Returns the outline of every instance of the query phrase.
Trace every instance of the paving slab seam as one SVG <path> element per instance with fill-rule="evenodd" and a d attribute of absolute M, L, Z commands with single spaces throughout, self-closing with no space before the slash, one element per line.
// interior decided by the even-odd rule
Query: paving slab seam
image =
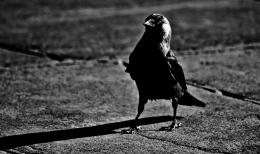
<path fill-rule="evenodd" d="M 39 48 L 37 49 L 31 49 L 30 46 L 29 46 L 25 48 L 24 46 L 20 45 L 21 46 L 14 44 L 9 44 L 1 43 L 0 41 L 0 49 L 4 49 L 7 50 L 11 52 L 15 52 L 33 56 L 44 58 L 48 58 L 50 60 L 58 61 L 57 64 L 60 62 L 61 63 L 66 60 L 71 59 L 69 60 L 88 61 L 96 61 L 100 63 L 103 63 L 104 63 L 104 60 L 101 62 L 100 61 L 101 58 L 102 60 L 102 56 L 98 58 L 86 58 L 88 57 L 83 58 L 82 56 L 64 55 L 60 55 L 53 53 L 49 53 L 44 50 Z M 182 50 L 181 53 L 177 53 L 181 56 L 181 55 L 185 55 L 185 53 L 189 53 L 189 55 L 195 55 L 199 52 L 208 51 L 212 51 L 226 49 L 245 48 L 251 48 L 256 47 L 254 48 L 260 47 L 260 42 L 252 42 L 254 43 L 242 44 L 238 44 L 227 46 L 210 46 L 193 50 Z M 114 60 L 109 59 L 105 59 L 108 61 L 106 63 L 110 62 L 115 63 L 115 61 L 118 61 L 120 63 L 116 63 L 120 65 L 121 63 L 120 64 L 121 60 L 124 64 L 124 62 L 122 59 L 118 58 L 114 58 Z M 4 69 L 9 67 L 1 67 L 1 69 Z M 35 64 L 31 66 L 35 68 Z M 193 51 L 197 51 L 197 52 L 196 52 Z M 50 65 L 45 65 L 48 66 Z"/>
<path fill-rule="evenodd" d="M 186 81 L 188 85 L 201 89 L 205 90 L 218 95 L 228 97 L 233 99 L 237 99 L 245 102 L 254 103 L 252 104 L 260 105 L 260 101 L 255 99 L 249 98 L 245 96 L 231 92 L 221 89 L 219 89 L 212 87 L 208 85 L 206 85 L 193 81 L 188 80 Z"/>
<path fill-rule="evenodd" d="M 179 143 L 178 142 L 174 142 L 158 138 L 149 136 L 147 135 L 145 135 L 141 133 L 136 132 L 135 134 L 139 135 L 140 136 L 144 137 L 148 139 L 160 141 L 169 143 L 174 144 L 180 146 L 191 148 L 199 150 L 205 152 L 216 153 L 231 154 L 230 152 L 223 151 L 216 149 L 209 149 L 197 146 L 188 145 Z"/>

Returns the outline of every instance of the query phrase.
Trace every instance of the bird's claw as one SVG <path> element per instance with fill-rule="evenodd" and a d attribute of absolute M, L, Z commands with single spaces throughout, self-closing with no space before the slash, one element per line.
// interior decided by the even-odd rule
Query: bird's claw
<path fill-rule="evenodd" d="M 127 129 L 121 130 L 121 134 L 134 134 L 134 132 L 135 132 L 141 129 L 141 128 L 139 125 L 138 127 L 134 126 L 136 127 L 131 127 Z"/>
<path fill-rule="evenodd" d="M 165 127 L 160 128 L 159 131 L 171 131 L 178 128 L 183 126 L 182 123 L 178 123 Z"/>

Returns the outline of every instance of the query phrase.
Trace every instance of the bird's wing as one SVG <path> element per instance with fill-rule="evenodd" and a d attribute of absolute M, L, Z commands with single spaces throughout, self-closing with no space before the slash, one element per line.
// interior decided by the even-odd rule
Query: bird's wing
<path fill-rule="evenodd" d="M 153 48 L 146 48 L 141 44 L 145 44 L 145 41 L 144 43 L 142 39 L 137 45 L 133 52 L 132 51 L 129 57 L 129 64 L 126 69 L 125 72 L 130 73 L 131 78 L 135 80 L 139 78 L 144 78 L 146 81 L 149 80 L 153 81 L 153 79 L 158 80 L 156 81 L 164 82 L 172 84 L 176 84 L 177 80 L 175 79 L 175 75 L 172 73 L 171 66 L 168 59 L 163 53 L 159 52 L 157 52 L 157 49 Z"/>
<path fill-rule="evenodd" d="M 127 66 L 126 64 L 126 68 L 125 72 L 129 73 L 131 77 L 131 78 L 135 80 L 136 73 L 138 69 L 137 69 L 140 62 L 140 58 L 142 58 L 142 56 L 135 47 L 134 51 L 131 52 L 129 56 L 129 62 Z"/>
<path fill-rule="evenodd" d="M 169 51 L 168 55 L 167 53 L 167 59 L 170 66 L 170 70 L 173 75 L 184 90 L 187 90 L 186 81 L 185 76 L 183 70 L 181 66 L 178 62 L 172 51 Z"/>

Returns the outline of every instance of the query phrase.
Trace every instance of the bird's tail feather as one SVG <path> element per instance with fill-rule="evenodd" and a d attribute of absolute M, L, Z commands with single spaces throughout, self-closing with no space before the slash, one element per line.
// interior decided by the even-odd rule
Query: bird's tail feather
<path fill-rule="evenodd" d="M 199 100 L 190 94 L 189 92 L 185 91 L 184 96 L 180 100 L 179 104 L 181 105 L 192 106 L 205 107 L 206 105 L 205 103 Z"/>

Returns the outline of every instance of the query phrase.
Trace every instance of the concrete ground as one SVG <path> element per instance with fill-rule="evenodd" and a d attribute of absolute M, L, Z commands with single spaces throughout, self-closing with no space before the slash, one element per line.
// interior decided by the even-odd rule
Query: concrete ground
<path fill-rule="evenodd" d="M 18 67 L 1 71 L 1 83 L 5 90 L 1 92 L 1 132 L 0 145 L 1 153 L 257 153 L 260 149 L 259 131 L 260 125 L 260 105 L 225 96 L 192 86 L 188 86 L 188 90 L 195 96 L 207 104 L 205 108 L 196 107 L 178 106 L 178 120 L 184 126 L 171 132 L 159 131 L 160 127 L 170 124 L 172 112 L 171 103 L 166 100 L 160 100 L 148 103 L 141 117 L 142 130 L 132 134 L 121 134 L 120 131 L 128 127 L 131 119 L 135 116 L 137 106 L 138 94 L 134 83 L 124 71 L 124 68 L 117 59 L 104 59 L 85 61 L 68 61 L 61 63 L 54 63 L 50 61 L 40 65 L 29 65 L 25 67 Z M 230 52 L 217 53 L 214 57 L 220 57 L 212 59 L 207 53 L 189 56 L 194 58 L 193 66 L 187 69 L 187 65 L 192 62 L 184 55 L 179 55 L 180 62 L 183 66 L 189 81 L 193 73 L 197 74 L 213 66 L 209 64 L 207 65 L 201 62 L 210 61 L 217 68 L 221 67 L 222 75 L 234 69 L 233 67 L 223 67 L 225 58 Z M 241 52 L 240 47 L 234 47 L 237 53 L 232 55 L 234 59 L 233 64 L 239 63 L 235 57 L 248 56 L 245 51 Z M 218 85 L 223 88 L 233 87 L 238 81 Z M 255 51 L 250 52 L 251 62 L 260 54 Z M 201 74 L 201 79 L 206 78 L 211 72 Z M 126 60 L 125 56 L 120 60 Z M 202 59 L 197 61 L 198 56 Z M 219 78 L 213 81 L 218 82 Z M 201 69 L 197 69 L 199 64 Z M 214 72 L 219 70 L 215 68 Z"/>

